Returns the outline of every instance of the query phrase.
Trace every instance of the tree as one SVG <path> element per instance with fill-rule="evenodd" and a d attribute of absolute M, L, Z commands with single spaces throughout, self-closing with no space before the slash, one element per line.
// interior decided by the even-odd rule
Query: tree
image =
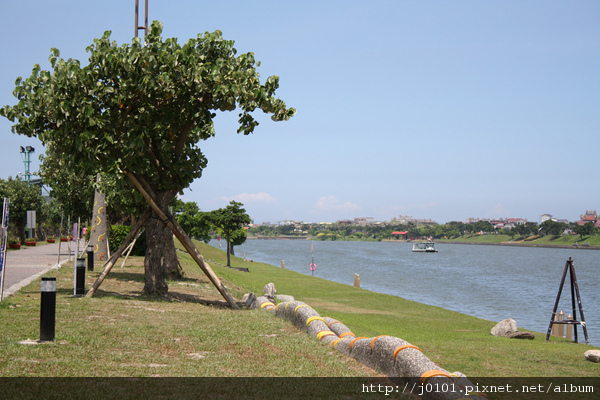
<path fill-rule="evenodd" d="M 42 221 L 37 225 L 39 225 L 37 233 L 39 237 L 45 239 L 49 236 L 58 236 L 60 233 L 60 227 L 62 220 L 62 212 L 61 208 L 62 206 L 58 200 L 54 198 L 50 198 L 49 201 L 45 201 L 42 207 Z"/>
<path fill-rule="evenodd" d="M 212 223 L 216 227 L 221 231 L 227 242 L 227 266 L 230 266 L 230 254 L 232 254 L 233 249 L 232 238 L 234 234 L 242 228 L 244 224 L 249 224 L 251 220 L 243 207 L 242 209 L 243 204 L 232 200 L 227 207 L 216 210 L 211 213 Z"/>
<path fill-rule="evenodd" d="M 162 24 L 154 20 L 143 45 L 139 37 L 120 47 L 110 39 L 110 30 L 86 49 L 90 54 L 88 65 L 82 68 L 78 60 L 59 58 L 59 51 L 53 48 L 49 58 L 53 71 L 44 71 L 36 64 L 29 79 L 17 79 L 14 93 L 19 103 L 0 109 L 0 114 L 15 122 L 12 128 L 15 133 L 38 137 L 49 148 L 60 153 L 66 167 L 88 175 L 102 173 L 125 176 L 142 192 L 154 194 L 146 198 L 164 215 L 169 215 L 167 208 L 172 199 L 195 179 L 200 177 L 208 161 L 197 144 L 215 135 L 213 121 L 216 111 L 231 111 L 240 106 L 238 133 L 251 134 L 258 124 L 251 113 L 259 108 L 276 121 L 288 120 L 296 111 L 274 96 L 279 80 L 277 76 L 267 78 L 265 84 L 260 83 L 253 52 L 237 55 L 232 41 L 224 40 L 220 31 L 205 34 L 189 40 L 182 46 L 174 38 L 162 40 Z M 167 225 L 174 226 L 168 221 L 161 221 L 155 209 L 145 224 L 147 244 L 145 262 L 145 294 L 165 295 L 168 289 L 164 276 L 161 247 L 168 239 Z"/>
<path fill-rule="evenodd" d="M 550 219 L 543 222 L 540 226 L 540 231 L 543 235 L 547 235 L 560 236 L 567 228 L 567 224 L 558 222 Z"/>
<path fill-rule="evenodd" d="M 210 213 L 201 212 L 196 202 L 184 202 L 178 199 L 175 199 L 174 204 L 174 215 L 181 227 L 192 237 L 204 241 L 205 243 L 209 242 L 211 238 L 210 234 L 211 224 Z"/>
<path fill-rule="evenodd" d="M 0 198 L 10 198 L 9 221 L 14 227 L 15 233 L 19 236 L 21 244 L 24 244 L 26 237 L 25 232 L 25 228 L 27 221 L 27 211 L 31 210 L 36 212 L 36 216 L 42 216 L 42 209 L 44 202 L 39 186 L 30 185 L 26 182 L 10 177 L 6 180 L 0 180 Z"/>
<path fill-rule="evenodd" d="M 580 224 L 574 223 L 572 225 L 572 229 L 573 229 L 575 233 L 579 234 L 580 238 L 581 239 L 582 239 L 586 236 L 590 236 L 596 234 L 597 230 L 593 222 L 589 221 L 583 225 L 578 225 Z"/>

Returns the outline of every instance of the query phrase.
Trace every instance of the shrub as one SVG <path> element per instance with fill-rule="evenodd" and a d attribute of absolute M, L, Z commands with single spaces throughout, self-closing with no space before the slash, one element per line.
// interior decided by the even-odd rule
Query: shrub
<path fill-rule="evenodd" d="M 132 230 L 132 226 L 116 225 L 111 225 L 110 244 L 111 251 L 116 251 L 123 242 L 128 234 Z M 130 255 L 139 256 L 145 256 L 146 242 L 145 233 L 143 233 L 138 239 Z"/>

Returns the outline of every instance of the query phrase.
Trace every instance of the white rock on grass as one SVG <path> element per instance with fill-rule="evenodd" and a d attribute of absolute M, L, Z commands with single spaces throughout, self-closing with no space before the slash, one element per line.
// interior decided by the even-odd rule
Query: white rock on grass
<path fill-rule="evenodd" d="M 517 324 L 515 320 L 511 318 L 508 318 L 501 321 L 495 326 L 491 330 L 491 334 L 495 336 L 508 337 L 512 334 L 516 333 L 518 331 Z"/>
<path fill-rule="evenodd" d="M 600 361 L 600 350 L 589 350 L 584 353 L 584 355 L 587 360 L 597 363 L 599 363 Z"/>

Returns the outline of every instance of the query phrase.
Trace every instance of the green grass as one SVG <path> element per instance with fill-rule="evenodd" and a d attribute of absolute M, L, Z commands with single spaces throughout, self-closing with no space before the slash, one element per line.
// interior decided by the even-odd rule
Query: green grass
<path fill-rule="evenodd" d="M 593 347 L 552 337 L 545 343 L 545 333 L 535 333 L 535 340 L 518 340 L 491 336 L 490 330 L 498 321 L 488 321 L 447 310 L 410 301 L 397 297 L 368 291 L 260 263 L 245 262 L 238 258 L 233 258 L 232 266 L 250 268 L 250 274 L 214 265 L 215 273 L 238 286 L 260 294 L 265 283 L 273 282 L 279 294 L 288 294 L 310 305 L 322 315 L 334 318 L 346 324 L 355 334 L 363 336 L 389 335 L 398 337 L 418 346 L 433 361 L 451 371 L 461 371 L 469 376 L 488 377 L 524 376 L 541 377 L 598 376 L 597 365 L 585 360 L 583 353 Z M 199 245 L 203 254 L 222 263 L 223 258 L 218 249 L 205 245 Z"/>
<path fill-rule="evenodd" d="M 170 282 L 169 299 L 159 299 L 140 296 L 143 285 L 142 259 L 134 258 L 122 269 L 116 266 L 93 298 L 76 298 L 72 296 L 72 263 L 50 273 L 57 278 L 56 340 L 51 343 L 35 345 L 19 344 L 22 340 L 39 338 L 40 281 L 33 283 L 0 303 L 0 321 L 11 321 L 0 325 L 0 377 L 63 377 L 183 377 L 209 376 L 232 377 L 244 376 L 371 377 L 378 374 L 297 330 L 289 323 L 263 310 L 232 310 L 222 306 L 224 300 L 187 254 L 179 252 L 186 275 L 184 281 Z M 232 257 L 233 266 L 250 268 L 248 273 L 224 267 L 225 255 L 220 250 L 200 243 L 199 248 L 234 297 L 240 299 L 243 294 L 251 291 L 260 294 L 265 283 L 274 282 L 279 293 L 292 295 L 316 309 L 321 315 L 338 319 L 360 336 L 392 335 L 404 339 L 421 348 L 426 356 L 446 369 L 480 377 L 532 376 L 541 377 L 598 376 L 598 366 L 585 360 L 582 354 L 591 347 L 554 338 L 544 344 L 544 335 L 538 333 L 533 341 L 520 341 L 490 336 L 490 329 L 496 323 L 390 296 L 368 291 L 260 263 L 246 262 L 239 258 Z M 100 270 L 86 276 L 86 288 L 91 287 Z"/>
<path fill-rule="evenodd" d="M 455 239 L 441 239 L 435 240 L 440 242 L 479 243 L 483 244 L 487 243 L 491 244 L 504 243 L 527 244 L 527 245 L 538 246 L 542 245 L 547 246 L 568 246 L 579 245 L 600 246 L 600 235 L 590 236 L 584 236 L 583 238 L 577 235 L 545 236 L 541 237 L 537 235 L 526 237 L 510 237 L 509 235 L 501 234 L 475 235 L 464 235 Z"/>
<path fill-rule="evenodd" d="M 216 376 L 220 377 L 287 376 L 377 376 L 375 372 L 315 341 L 289 324 L 261 310 L 248 310 L 236 311 L 219 306 L 220 295 L 192 263 L 183 262 L 187 277 L 182 282 L 170 282 L 170 296 L 167 300 L 140 296 L 144 279 L 141 258 L 133 258 L 125 268 L 115 267 L 93 298 L 73 298 L 73 264 L 68 263 L 48 275 L 57 277 L 56 338 L 54 342 L 35 345 L 20 344 L 26 339 L 39 339 L 40 285 L 38 281 L 27 286 L 0 304 L 0 358 L 0 377 L 177 377 Z M 86 287 L 90 288 L 100 271 L 86 275 Z"/>

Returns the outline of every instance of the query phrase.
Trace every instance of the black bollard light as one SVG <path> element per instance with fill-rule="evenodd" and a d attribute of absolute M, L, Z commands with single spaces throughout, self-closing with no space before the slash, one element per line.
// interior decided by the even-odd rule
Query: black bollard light
<path fill-rule="evenodd" d="M 75 277 L 74 288 L 74 296 L 80 296 L 84 295 L 85 287 L 85 258 L 77 258 L 76 261 Z"/>
<path fill-rule="evenodd" d="M 94 269 L 94 262 L 93 258 L 94 254 L 94 246 L 92 245 L 88 245 L 87 248 L 87 263 L 88 271 L 93 271 Z"/>
<path fill-rule="evenodd" d="M 41 282 L 41 301 L 40 324 L 40 341 L 54 341 L 55 335 L 55 321 L 56 299 L 56 277 L 42 277 Z"/>

